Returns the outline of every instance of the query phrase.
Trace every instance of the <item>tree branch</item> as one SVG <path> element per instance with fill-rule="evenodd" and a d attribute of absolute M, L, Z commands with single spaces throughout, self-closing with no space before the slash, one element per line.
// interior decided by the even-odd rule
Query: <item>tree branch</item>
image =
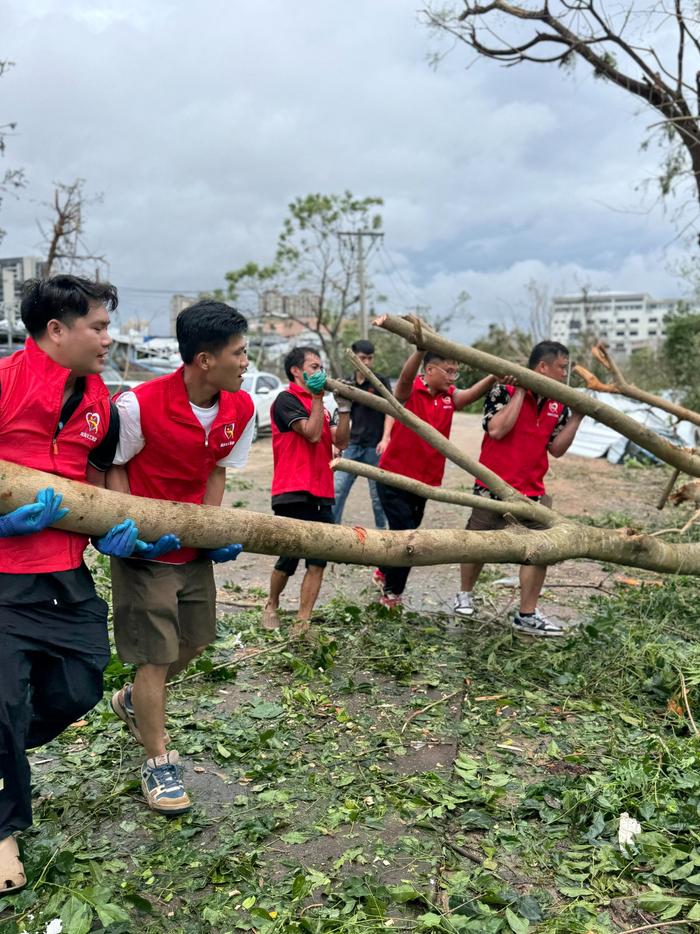
<path fill-rule="evenodd" d="M 559 401 L 617 431 L 666 462 L 692 476 L 700 477 L 700 458 L 684 449 L 674 446 L 660 438 L 657 434 L 621 412 L 587 395 L 564 384 L 533 372 L 527 368 L 487 353 L 457 343 L 433 334 L 424 334 L 423 341 L 427 348 L 449 359 L 459 360 L 485 372 L 502 377 L 512 374 L 517 378 L 518 384 L 548 398 Z M 409 343 L 415 343 L 414 327 L 409 321 L 393 316 L 385 316 L 380 327 L 404 337 Z"/>
<path fill-rule="evenodd" d="M 101 535 L 128 516 L 135 521 L 142 539 L 153 542 L 166 533 L 178 534 L 184 546 L 209 549 L 237 541 L 252 553 L 307 557 L 368 566 L 427 566 L 465 562 L 549 565 L 573 558 L 584 558 L 661 572 L 700 576 L 700 544 L 667 543 L 653 537 L 628 530 L 601 529 L 566 520 L 542 531 L 530 531 L 519 527 L 493 532 L 423 529 L 391 532 L 359 529 L 276 517 L 243 510 L 172 502 L 120 494 L 0 460 L 0 512 L 7 512 L 33 501 L 39 490 L 50 486 L 63 495 L 63 503 L 70 513 L 55 526 L 84 534 Z"/>
<path fill-rule="evenodd" d="M 482 482 L 496 495 L 506 501 L 520 501 L 527 502 L 537 510 L 538 518 L 546 525 L 551 525 L 560 518 L 555 512 L 540 504 L 535 504 L 511 487 L 496 474 L 469 456 L 447 439 L 436 429 L 408 410 L 395 399 L 377 378 L 374 373 L 362 364 L 352 353 L 347 352 L 355 367 L 357 367 L 392 408 L 391 415 L 414 431 L 432 446 L 455 464 Z M 373 403 L 376 397 L 372 394 L 355 389 L 355 397 L 370 407 L 376 408 Z M 337 388 L 338 392 L 349 397 L 347 384 L 327 381 Z M 432 334 L 424 330 L 423 334 Z"/>
<path fill-rule="evenodd" d="M 534 507 L 537 503 L 512 501 L 494 500 L 486 496 L 434 487 L 414 479 L 359 462 L 337 457 L 330 462 L 331 470 L 336 471 L 343 471 L 416 494 L 430 500 L 483 509 L 502 515 L 520 519 L 541 521 Z M 556 524 L 550 520 L 548 526 Z M 559 521 L 564 521 L 560 516 Z"/>
<path fill-rule="evenodd" d="M 700 414 L 681 405 L 665 399 L 657 395 L 641 389 L 626 379 L 604 342 L 599 341 L 591 348 L 591 353 L 598 362 L 612 374 L 614 383 L 610 384 L 601 383 L 585 369 L 577 365 L 574 369 L 586 382 L 587 388 L 599 391 L 616 393 L 641 402 L 661 409 L 681 420 L 690 422 L 700 428 Z"/>

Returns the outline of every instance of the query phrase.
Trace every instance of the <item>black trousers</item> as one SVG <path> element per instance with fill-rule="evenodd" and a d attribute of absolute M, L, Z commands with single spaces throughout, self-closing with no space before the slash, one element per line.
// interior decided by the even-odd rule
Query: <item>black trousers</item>
<path fill-rule="evenodd" d="M 66 604 L 61 607 L 40 605 L 17 607 L 0 606 L 0 840 L 32 824 L 30 770 L 25 750 L 48 743 L 99 701 L 103 688 L 102 675 L 109 658 L 106 622 L 106 603 L 96 597 L 81 604 Z M 47 625 L 45 638 L 39 624 L 43 613 Z"/>
<path fill-rule="evenodd" d="M 408 530 L 418 528 L 422 522 L 426 504 L 426 499 L 415 494 L 378 483 L 377 488 L 382 506 L 387 519 L 389 530 Z M 411 567 L 380 567 L 385 576 L 385 592 L 390 592 L 396 595 L 400 595 L 404 592 Z"/>

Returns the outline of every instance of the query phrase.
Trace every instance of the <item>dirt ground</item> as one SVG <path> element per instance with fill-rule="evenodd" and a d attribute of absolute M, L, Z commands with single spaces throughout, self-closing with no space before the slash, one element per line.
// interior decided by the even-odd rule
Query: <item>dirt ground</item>
<path fill-rule="evenodd" d="M 568 455 L 558 461 L 553 460 L 546 482 L 556 508 L 567 515 L 595 518 L 603 524 L 657 526 L 660 514 L 654 506 L 666 481 L 665 469 L 638 469 L 612 465 L 603 459 L 593 460 Z M 542 607 L 557 619 L 575 621 L 575 605 L 589 585 L 599 584 L 607 575 L 596 562 L 577 561 L 565 563 L 550 570 Z M 231 476 L 225 502 L 256 511 L 270 513 L 269 491 L 272 475 L 271 438 L 263 436 L 253 446 L 247 467 Z M 412 570 L 405 596 L 407 606 L 418 611 L 449 612 L 460 579 L 457 564 L 434 567 L 417 567 Z M 370 570 L 356 566 L 331 565 L 326 572 L 319 605 L 336 596 L 356 598 L 358 593 L 366 591 L 368 600 L 374 599 Z M 218 569 L 220 585 L 229 579 L 247 590 L 258 588 L 266 593 L 273 561 L 269 556 L 242 554 L 234 566 L 225 565 Z M 489 586 L 498 580 L 511 580 L 518 575 L 516 565 L 492 566 L 484 572 L 483 583 L 496 612 L 505 615 L 512 607 L 515 594 L 510 584 Z M 451 440 L 473 457 L 478 457 L 482 437 L 481 420 L 479 415 L 458 414 L 454 422 Z M 342 524 L 374 526 L 366 480 L 357 478 L 346 505 Z M 423 524 L 423 528 L 463 528 L 470 512 L 467 508 L 429 501 Z M 448 461 L 443 487 L 471 492 L 471 479 Z M 296 608 L 302 575 L 300 571 L 290 582 L 283 597 L 282 608 L 291 612 Z"/>
<path fill-rule="evenodd" d="M 219 637 L 214 647 L 171 687 L 168 730 L 183 760 L 194 809 L 171 822 L 146 810 L 137 779 L 143 753 L 109 709 L 109 696 L 127 676 L 117 663 L 107 673 L 105 698 L 89 716 L 32 757 L 36 826 L 25 835 L 25 860 L 32 889 L 0 907 L 0 925 L 19 919 L 13 931 L 43 932 L 48 921 L 61 916 L 67 934 L 90 931 L 95 911 L 124 924 L 99 930 L 188 933 L 299 930 L 297 923 L 316 912 L 332 926 L 305 930 L 371 931 L 415 928 L 419 902 L 431 906 L 419 931 L 455 931 L 430 919 L 468 901 L 491 879 L 504 880 L 532 908 L 534 890 L 553 919 L 561 911 L 576 911 L 580 890 L 540 869 L 535 880 L 525 876 L 549 840 L 552 865 L 559 865 L 571 843 L 580 868 L 581 847 L 598 847 L 582 838 L 552 838 L 550 825 L 562 804 L 547 792 L 552 812 L 532 830 L 533 853 L 525 859 L 509 838 L 512 815 L 495 807 L 496 823 L 480 794 L 496 800 L 506 782 L 525 797 L 532 782 L 549 782 L 556 767 L 570 785 L 632 743 L 651 744 L 633 707 L 607 712 L 593 679 L 590 698 L 576 680 L 585 660 L 608 652 L 611 643 L 580 630 L 573 639 L 544 641 L 517 637 L 507 624 L 518 590 L 498 582 L 518 575 L 515 565 L 486 568 L 479 587 L 482 602 L 478 621 L 448 617 L 458 582 L 457 565 L 412 569 L 406 603 L 419 613 L 396 613 L 377 606 L 369 568 L 329 565 L 318 605 L 345 598 L 324 611 L 312 639 L 294 639 L 285 628 L 273 633 L 261 630 L 258 608 L 265 602 L 273 557 L 243 553 L 236 562 L 219 565 Z M 604 525 L 656 528 L 679 520 L 655 509 L 668 469 L 623 467 L 569 456 L 553 464 L 547 485 L 559 511 Z M 551 569 L 541 605 L 551 615 L 573 625 L 594 618 L 593 594 L 616 593 L 613 576 L 654 577 L 588 561 L 570 561 Z M 254 445 L 247 468 L 230 476 L 226 504 L 270 513 L 271 439 L 263 437 Z M 610 913 L 616 927 L 547 926 L 552 931 L 625 929 L 656 919 L 634 905 L 625 889 L 624 910 Z M 463 528 L 468 509 L 429 502 L 423 527 Z M 482 435 L 479 416 L 458 415 L 451 439 L 476 457 Z M 367 483 L 358 479 L 346 505 L 346 523 L 372 526 Z M 469 491 L 472 480 L 448 463 L 445 486 Z M 301 576 L 291 580 L 282 607 L 295 610 Z M 360 911 L 363 926 L 340 926 L 341 911 L 350 918 Z M 562 714 L 562 693 L 572 684 L 572 711 Z M 536 930 L 510 913 L 509 930 Z M 374 903 L 391 897 L 396 902 L 389 917 Z M 507 930 L 497 916 L 488 930 Z M 616 702 L 627 703 L 616 685 Z"/>

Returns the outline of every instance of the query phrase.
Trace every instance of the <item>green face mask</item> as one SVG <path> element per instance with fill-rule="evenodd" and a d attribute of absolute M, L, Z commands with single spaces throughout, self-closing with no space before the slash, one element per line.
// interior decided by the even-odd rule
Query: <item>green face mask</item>
<path fill-rule="evenodd" d="M 312 393 L 317 394 L 322 393 L 326 383 L 327 376 L 325 370 L 319 370 L 310 377 L 309 378 L 305 372 L 303 375 L 306 386 Z"/>

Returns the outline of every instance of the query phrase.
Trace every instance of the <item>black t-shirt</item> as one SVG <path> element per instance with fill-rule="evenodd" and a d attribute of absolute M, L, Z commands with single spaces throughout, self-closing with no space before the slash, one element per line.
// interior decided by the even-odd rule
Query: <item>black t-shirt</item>
<path fill-rule="evenodd" d="M 292 393 L 284 390 L 275 399 L 272 406 L 271 415 L 278 430 L 282 433 L 293 431 L 293 425 L 297 420 L 309 418 L 309 413 L 299 398 Z M 311 502 L 323 505 L 333 505 L 334 498 L 318 497 L 306 491 L 299 490 L 278 494 L 271 498 L 272 505 L 290 503 Z"/>
<path fill-rule="evenodd" d="M 351 409 L 351 424 L 350 443 L 365 447 L 376 447 L 383 435 L 385 414 L 358 402 L 353 402 Z M 378 394 L 372 385 L 366 380 L 360 383 L 352 381 L 357 388 L 372 394 Z M 391 388 L 388 378 L 375 374 L 384 386 L 391 392 Z"/>
<path fill-rule="evenodd" d="M 60 603 L 78 603 L 95 597 L 95 590 L 92 578 L 86 566 L 83 562 L 78 568 L 66 571 L 22 574 L 0 573 L 0 605 L 28 604 L 53 602 Z M 119 440 L 119 415 L 116 405 L 110 402 L 110 422 L 103 440 L 90 453 L 88 459 L 89 464 L 103 473 L 112 465 Z M 61 431 L 79 405 L 85 390 L 85 378 L 79 378 L 71 395 L 62 408 L 54 438 L 58 437 Z"/>

